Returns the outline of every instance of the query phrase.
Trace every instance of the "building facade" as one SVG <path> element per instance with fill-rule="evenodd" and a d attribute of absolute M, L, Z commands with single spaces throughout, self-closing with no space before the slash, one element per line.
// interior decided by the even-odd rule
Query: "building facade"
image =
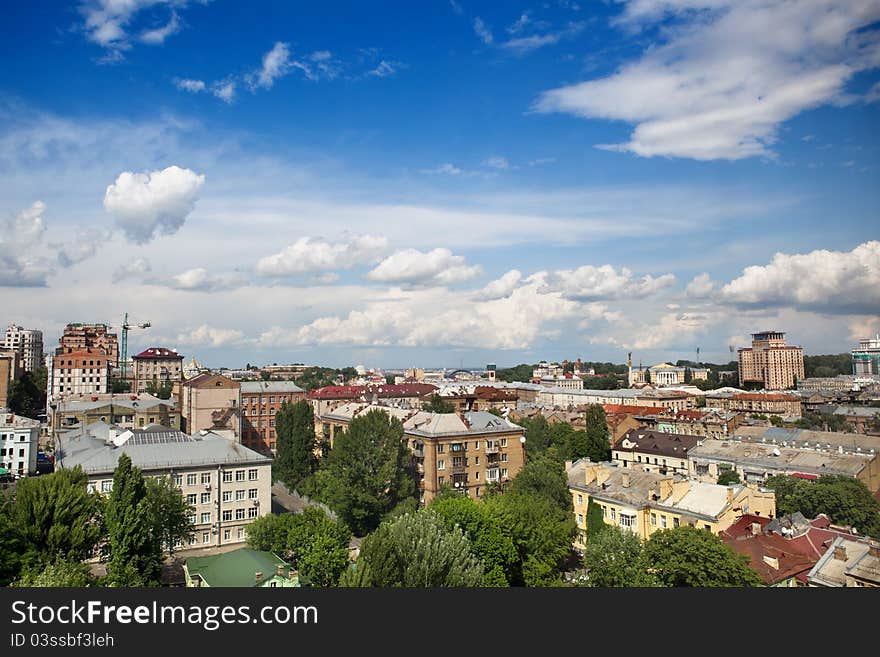
<path fill-rule="evenodd" d="M 766 390 L 781 390 L 794 387 L 798 380 L 805 378 L 804 370 L 803 351 L 802 347 L 786 346 L 785 333 L 776 331 L 765 331 L 752 334 L 752 347 L 738 349 L 739 377 L 740 386 L 750 383 L 760 383 Z"/>
<path fill-rule="evenodd" d="M 781 393 L 735 393 L 731 394 L 719 393 L 710 393 L 705 396 L 706 408 L 717 409 L 728 412 L 765 415 L 777 415 L 783 418 L 796 419 L 802 417 L 802 398 L 796 395 Z"/>
<path fill-rule="evenodd" d="M 110 327 L 105 324 L 91 324 L 71 323 L 66 326 L 59 341 L 59 346 L 56 350 L 56 355 L 69 350 L 84 350 L 88 348 L 101 350 L 107 355 L 114 366 L 118 362 L 119 354 L 118 336 L 110 331 Z"/>
<path fill-rule="evenodd" d="M 105 353 L 103 349 L 96 347 L 76 348 L 71 346 L 57 349 L 52 363 L 49 399 L 59 401 L 74 395 L 82 395 L 108 393 L 110 389 L 110 379 L 113 357 Z"/>
<path fill-rule="evenodd" d="M 22 366 L 25 371 L 31 372 L 38 368 L 43 366 L 43 338 L 42 331 L 31 329 L 27 329 L 11 324 L 6 330 L 2 347 L 6 350 L 13 350 L 19 352 L 22 357 Z"/>
<path fill-rule="evenodd" d="M 660 363 L 649 368 L 650 383 L 655 386 L 667 386 L 684 385 L 686 377 L 686 369 L 683 367 L 678 367 L 668 363 Z"/>
<path fill-rule="evenodd" d="M 159 347 L 151 347 L 131 357 L 134 365 L 134 379 L 131 391 L 136 394 L 145 393 L 150 387 L 156 390 L 168 384 L 172 384 L 178 390 L 183 378 L 183 355 L 178 354 L 175 350 Z"/>
<path fill-rule="evenodd" d="M 247 447 L 264 454 L 276 454 L 276 444 L 275 415 L 284 403 L 295 403 L 306 398 L 306 392 L 291 381 L 247 381 L 240 384 L 241 400 L 241 442 Z"/>
<path fill-rule="evenodd" d="M 874 337 L 860 340 L 859 348 L 852 350 L 852 373 L 855 375 L 880 375 L 880 333 Z"/>
<path fill-rule="evenodd" d="M 40 431 L 40 422 L 36 420 L 3 411 L 0 415 L 0 466 L 18 477 L 30 475 L 36 472 L 37 466 L 38 443 Z"/>
<path fill-rule="evenodd" d="M 181 387 L 180 408 L 185 432 L 192 433 L 202 430 L 214 431 L 236 442 L 240 442 L 241 434 L 241 414 L 240 383 L 222 375 L 202 374 L 183 383 Z"/>
<path fill-rule="evenodd" d="M 688 457 L 689 451 L 698 445 L 700 440 L 697 436 L 664 433 L 640 428 L 630 430 L 612 445 L 612 460 L 624 468 L 634 468 L 662 474 L 678 474 L 686 476 L 689 472 Z"/>
<path fill-rule="evenodd" d="M 181 412 L 175 399 L 162 399 L 148 394 L 108 393 L 97 394 L 73 395 L 65 398 L 57 404 L 51 429 L 53 433 L 77 426 L 100 422 L 116 425 L 124 429 L 142 429 L 150 425 L 157 424 L 176 430 L 181 429 Z"/>

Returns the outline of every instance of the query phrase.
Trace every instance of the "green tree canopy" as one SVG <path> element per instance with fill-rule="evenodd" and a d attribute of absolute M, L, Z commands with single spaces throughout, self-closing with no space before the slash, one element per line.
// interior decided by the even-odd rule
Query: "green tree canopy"
<path fill-rule="evenodd" d="M 423 402 L 422 407 L 423 411 L 438 413 L 453 413 L 456 409 L 455 405 L 451 402 L 444 399 L 440 396 L 434 393 L 427 402 Z"/>
<path fill-rule="evenodd" d="M 9 387 L 7 398 L 7 406 L 13 413 L 33 419 L 46 412 L 46 387 L 47 371 L 45 367 L 40 367 L 32 371 L 26 372 L 19 378 L 13 381 Z"/>
<path fill-rule="evenodd" d="M 188 505 L 179 488 L 175 487 L 168 476 L 157 479 L 146 479 L 147 498 L 154 518 L 153 531 L 153 536 L 172 554 L 177 543 L 186 544 L 195 532 L 191 520 L 192 509 Z"/>
<path fill-rule="evenodd" d="M 587 441 L 586 454 L 593 462 L 601 462 L 610 460 L 611 456 L 610 434 L 606 414 L 602 405 L 592 404 L 587 407 L 585 415 Z"/>
<path fill-rule="evenodd" d="M 604 521 L 604 516 L 600 505 L 590 498 L 588 504 L 586 519 L 587 529 L 587 537 L 588 543 L 592 543 L 608 526 Z"/>
<path fill-rule="evenodd" d="M 14 585 L 18 587 L 45 587 L 82 588 L 96 585 L 97 581 L 90 573 L 88 565 L 81 562 L 61 559 L 25 571 Z"/>
<path fill-rule="evenodd" d="M 12 506 L 0 494 L 0 586 L 7 586 L 18 577 L 22 564 L 22 556 L 26 548 L 24 541 L 22 540 L 10 515 Z"/>
<path fill-rule="evenodd" d="M 718 477 L 717 484 L 720 485 L 728 486 L 741 483 L 741 478 L 737 470 L 731 469 L 725 469 Z"/>
<path fill-rule="evenodd" d="M 616 526 L 608 526 L 591 538 L 584 553 L 583 563 L 587 571 L 587 585 L 595 587 L 639 587 L 660 586 L 659 580 L 651 572 L 644 556 L 642 542 L 638 535 Z"/>
<path fill-rule="evenodd" d="M 285 402 L 275 415 L 277 455 L 273 463 L 273 475 L 292 488 L 297 488 L 303 480 L 312 475 L 317 470 L 316 443 L 313 408 L 307 400 L 302 400 L 292 404 Z"/>
<path fill-rule="evenodd" d="M 499 369 L 496 372 L 496 379 L 500 381 L 509 382 L 530 382 L 534 369 L 534 365 L 524 364 L 520 364 L 514 367 Z"/>

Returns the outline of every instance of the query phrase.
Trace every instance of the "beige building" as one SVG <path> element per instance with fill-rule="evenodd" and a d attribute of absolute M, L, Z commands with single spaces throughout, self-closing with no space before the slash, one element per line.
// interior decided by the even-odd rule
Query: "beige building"
<path fill-rule="evenodd" d="M 738 350 L 739 382 L 741 386 L 747 383 L 761 383 L 765 390 L 781 390 L 794 387 L 797 381 L 805 378 L 802 347 L 787 346 L 784 338 L 785 332 L 766 331 L 752 334 L 752 348 L 743 348 Z"/>
<path fill-rule="evenodd" d="M 221 375 L 203 374 L 182 383 L 180 405 L 185 432 L 192 433 L 202 430 L 209 430 L 240 443 L 241 433 L 241 396 L 240 383 Z"/>
<path fill-rule="evenodd" d="M 685 382 L 685 375 L 686 371 L 684 367 L 678 367 L 668 363 L 660 363 L 649 368 L 650 383 L 655 386 L 668 386 L 683 385 Z"/>
<path fill-rule="evenodd" d="M 118 335 L 109 331 L 110 327 L 105 324 L 91 324 L 71 323 L 66 326 L 59 341 L 59 346 L 56 350 L 56 355 L 69 350 L 99 349 L 108 356 L 111 363 L 115 366 L 119 357 Z"/>
<path fill-rule="evenodd" d="M 30 372 L 43 366 L 43 336 L 40 330 L 27 329 L 11 324 L 6 330 L 4 341 L 0 345 L 1 349 L 15 351 L 21 354 L 23 370 Z"/>
<path fill-rule="evenodd" d="M 696 436 L 665 433 L 641 428 L 630 430 L 612 445 L 612 460 L 624 468 L 634 468 L 664 474 L 680 474 L 686 476 L 689 470 L 688 461 L 688 452 L 698 445 L 700 439 Z"/>
<path fill-rule="evenodd" d="M 0 353 L 0 408 L 5 408 L 8 404 L 8 397 L 11 384 L 20 377 L 22 371 L 20 354 L 16 351 L 10 350 L 2 350 Z"/>
<path fill-rule="evenodd" d="M 725 411 L 713 409 L 699 409 L 679 411 L 665 411 L 659 414 L 639 415 L 638 419 L 648 428 L 667 433 L 681 434 L 711 438 L 723 438 L 732 434 L 745 418 L 744 414 L 731 411 Z"/>
<path fill-rule="evenodd" d="M 674 390 L 632 389 L 604 390 L 577 390 L 557 388 L 549 388 L 538 392 L 536 400 L 537 404 L 546 408 L 565 409 L 573 409 L 592 404 L 609 405 L 634 405 L 662 407 L 674 410 L 683 410 L 695 407 L 696 397 L 685 392 Z"/>
<path fill-rule="evenodd" d="M 108 494 L 112 491 L 113 474 L 121 454 L 126 453 L 145 476 L 168 477 L 181 491 L 193 511 L 190 519 L 196 531 L 188 547 L 221 546 L 245 542 L 248 523 L 271 512 L 271 459 L 208 431 L 188 436 L 181 432 L 158 426 L 145 429 L 124 430 L 111 424 L 95 423 L 59 438 L 56 450 L 56 468 L 73 468 L 79 465 L 88 476 L 89 490 Z"/>
<path fill-rule="evenodd" d="M 108 393 L 110 389 L 110 375 L 114 359 L 98 347 L 87 347 L 79 349 L 71 347 L 57 349 L 52 361 L 50 400 L 61 401 L 75 395 L 82 395 Z"/>
<path fill-rule="evenodd" d="M 796 419 L 802 417 L 802 399 L 797 395 L 782 393 L 752 392 L 754 393 L 712 393 L 706 394 L 705 399 L 706 408 L 738 413 L 766 415 L 777 415 L 783 418 Z"/>
<path fill-rule="evenodd" d="M 809 587 L 880 587 L 880 545 L 875 541 L 867 543 L 863 540 L 836 537 L 823 557 L 816 564 L 808 575 Z"/>
<path fill-rule="evenodd" d="M 181 428 L 181 413 L 174 398 L 165 400 L 148 394 L 108 393 L 102 394 L 73 395 L 58 403 L 54 416 L 52 427 L 53 433 L 71 427 L 99 422 L 114 424 L 124 429 L 136 428 L 141 429 L 153 424 L 157 424 L 176 430 Z"/>
<path fill-rule="evenodd" d="M 132 390 L 135 394 L 146 392 L 148 387 L 152 385 L 157 390 L 170 382 L 178 393 L 183 377 L 183 361 L 184 357 L 173 350 L 160 347 L 152 347 L 131 357 L 134 364 L 134 378 Z"/>
<path fill-rule="evenodd" d="M 749 514 L 771 517 L 775 515 L 775 497 L 772 491 L 764 491 L 744 485 L 726 486 L 689 480 L 677 475 L 664 475 L 639 469 L 623 468 L 604 463 L 594 463 L 586 459 L 566 464 L 569 489 L 572 496 L 578 534 L 574 546 L 582 550 L 586 545 L 587 526 L 586 522 L 588 505 L 591 499 L 602 508 L 604 522 L 631 531 L 644 540 L 649 538 L 654 532 L 686 524 L 718 534 L 738 520 L 742 515 Z"/>

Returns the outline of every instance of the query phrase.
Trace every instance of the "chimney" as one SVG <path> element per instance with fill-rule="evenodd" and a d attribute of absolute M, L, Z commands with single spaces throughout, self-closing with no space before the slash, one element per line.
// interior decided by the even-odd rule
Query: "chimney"
<path fill-rule="evenodd" d="M 284 564 L 278 564 L 276 569 L 276 573 L 278 577 L 284 578 L 285 576 L 285 568 Z"/>
<path fill-rule="evenodd" d="M 869 546 L 869 556 L 876 558 L 880 558 L 880 543 L 872 541 Z"/>
<path fill-rule="evenodd" d="M 259 571 L 258 570 L 255 574 L 255 583 L 259 584 L 263 579 L 263 573 Z"/>
<path fill-rule="evenodd" d="M 755 522 L 751 523 L 751 532 L 753 536 L 756 536 L 761 534 L 761 524 L 758 522 Z"/>
<path fill-rule="evenodd" d="M 846 561 L 847 559 L 847 553 L 845 545 L 841 544 L 834 547 L 833 558 L 837 560 Z"/>
<path fill-rule="evenodd" d="M 732 486 L 728 486 L 726 491 L 727 497 L 727 501 L 728 505 L 732 505 L 734 501 L 734 490 Z"/>
<path fill-rule="evenodd" d="M 596 481 L 597 485 L 603 485 L 609 478 L 610 474 L 606 468 L 597 465 L 595 468 L 596 470 Z"/>
<path fill-rule="evenodd" d="M 625 488 L 629 488 L 630 484 L 630 474 L 627 472 L 623 472 L 621 475 L 621 482 L 623 487 Z"/>

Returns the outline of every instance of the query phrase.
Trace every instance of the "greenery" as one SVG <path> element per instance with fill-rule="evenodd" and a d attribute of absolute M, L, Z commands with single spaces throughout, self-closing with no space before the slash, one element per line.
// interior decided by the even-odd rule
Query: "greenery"
<path fill-rule="evenodd" d="M 806 377 L 835 377 L 842 374 L 852 374 L 852 355 L 848 352 L 839 354 L 804 356 L 804 368 Z"/>
<path fill-rule="evenodd" d="M 588 543 L 593 543 L 603 531 L 609 526 L 604 521 L 604 515 L 600 505 L 590 498 L 588 504 L 586 517 L 587 533 L 587 539 Z"/>
<path fill-rule="evenodd" d="M 651 572 L 645 557 L 641 540 L 638 535 L 616 526 L 606 525 L 604 530 L 591 537 L 583 557 L 583 564 L 587 571 L 586 585 L 594 587 L 647 587 L 660 586 L 659 580 Z"/>
<path fill-rule="evenodd" d="M 440 413 L 454 413 L 456 408 L 453 403 L 443 399 L 443 398 L 436 394 L 431 396 L 430 401 L 422 403 L 422 410 L 429 412 Z"/>
<path fill-rule="evenodd" d="M 119 458 L 114 474 L 112 491 L 107 501 L 104 514 L 108 537 L 107 581 L 111 586 L 126 587 L 155 586 L 159 584 L 163 556 L 160 536 L 154 535 L 157 522 L 148 493 L 147 485 L 139 468 L 133 466 L 129 456 L 123 453 Z"/>
<path fill-rule="evenodd" d="M 307 391 L 329 386 L 336 385 L 354 379 L 358 376 L 356 370 L 351 367 L 336 369 L 320 367 L 309 367 L 304 370 L 295 379 L 297 385 Z"/>
<path fill-rule="evenodd" d="M 316 440 L 312 406 L 306 399 L 292 404 L 284 402 L 275 417 L 277 443 L 277 455 L 273 463 L 273 478 L 281 480 L 291 488 L 297 488 L 301 481 L 313 474 L 319 465 L 315 456 Z"/>
<path fill-rule="evenodd" d="M 587 407 L 586 412 L 587 454 L 592 461 L 597 462 L 608 461 L 611 457 L 610 432 L 607 422 L 607 418 L 603 406 L 598 404 L 592 404 Z"/>
<path fill-rule="evenodd" d="M 478 557 L 472 552 L 470 543 L 461 528 L 455 527 L 448 529 L 440 515 L 431 508 L 412 513 L 408 513 L 391 522 L 384 523 L 372 534 L 365 539 L 355 570 L 369 573 L 370 585 L 376 587 L 478 587 L 483 581 L 483 565 Z M 346 574 L 341 584 L 348 585 L 350 576 Z"/>
<path fill-rule="evenodd" d="M 718 477 L 717 484 L 720 485 L 728 486 L 741 483 L 741 479 L 738 471 L 731 469 L 725 469 Z"/>
<path fill-rule="evenodd" d="M 116 379 L 112 381 L 111 388 L 111 392 L 114 394 L 126 393 L 131 391 L 131 386 L 130 382 L 122 380 Z"/>
<path fill-rule="evenodd" d="M 182 494 L 180 489 L 174 485 L 168 477 L 161 477 L 157 479 L 146 479 L 146 496 L 154 519 L 153 526 L 153 536 L 159 540 L 160 544 L 172 554 L 177 543 L 186 544 L 195 532 L 190 519 L 192 511 Z"/>
<path fill-rule="evenodd" d="M 270 551 L 289 562 L 305 580 L 316 586 L 326 587 L 336 585 L 349 562 L 348 547 L 352 534 L 343 522 L 329 518 L 321 509 L 309 507 L 299 514 L 266 515 L 255 520 L 248 526 L 248 545 L 254 549 Z"/>
<path fill-rule="evenodd" d="M 530 382 L 535 366 L 523 363 L 511 368 L 504 368 L 496 370 L 496 380 L 506 382 Z"/>
<path fill-rule="evenodd" d="M 97 583 L 97 578 L 92 576 L 87 565 L 78 561 L 60 559 L 24 572 L 13 585 L 19 587 L 75 587 L 79 588 L 93 586 Z"/>
<path fill-rule="evenodd" d="M 767 479 L 765 486 L 775 491 L 776 497 L 777 514 L 781 516 L 800 511 L 806 518 L 813 518 L 821 513 L 828 515 L 835 524 L 853 526 L 861 533 L 880 539 L 880 504 L 864 483 L 857 479 L 840 475 L 825 475 L 813 482 L 795 477 L 777 475 Z"/>
<path fill-rule="evenodd" d="M 587 409 L 588 426 L 585 430 L 575 429 L 568 423 L 562 422 L 550 424 L 543 415 L 537 415 L 531 418 L 522 418 L 516 422 L 526 430 L 526 450 L 529 457 L 536 457 L 550 450 L 561 460 L 576 460 L 587 456 L 596 462 L 610 459 L 610 436 L 604 411 L 601 405 L 593 405 Z"/>
<path fill-rule="evenodd" d="M 846 420 L 843 415 L 823 414 L 806 412 L 797 420 L 792 425 L 798 428 L 804 429 L 824 431 L 847 432 L 851 434 L 854 430 L 853 425 Z"/>
<path fill-rule="evenodd" d="M 761 581 L 757 573 L 750 568 L 748 557 L 736 552 L 717 536 L 706 530 L 685 525 L 676 528 L 657 531 L 644 543 L 643 558 L 661 585 L 679 587 L 742 587 L 759 586 Z"/>
<path fill-rule="evenodd" d="M 13 381 L 9 387 L 7 399 L 7 408 L 15 414 L 34 419 L 46 412 L 46 399 L 47 371 L 45 367 L 40 367 L 30 372 L 26 372 L 19 378 Z"/>
<path fill-rule="evenodd" d="M 592 376 L 584 378 L 584 387 L 593 390 L 611 390 L 621 388 L 621 381 L 617 376 L 609 375 L 600 376 Z"/>
<path fill-rule="evenodd" d="M 25 546 L 11 517 L 11 505 L 0 495 L 0 586 L 7 586 L 17 577 L 22 565 L 22 556 Z"/>
<path fill-rule="evenodd" d="M 150 380 L 145 387 L 146 392 L 161 399 L 170 399 L 173 391 L 173 382 L 169 381 L 157 385 L 156 380 Z"/>

